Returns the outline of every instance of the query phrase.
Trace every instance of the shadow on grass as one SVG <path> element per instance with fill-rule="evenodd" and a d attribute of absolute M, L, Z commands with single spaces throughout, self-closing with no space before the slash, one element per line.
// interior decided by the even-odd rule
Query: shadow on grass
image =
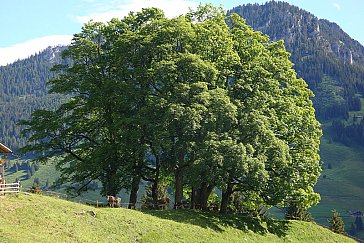
<path fill-rule="evenodd" d="M 155 216 L 164 219 L 172 220 L 177 222 L 195 225 L 204 228 L 209 228 L 216 231 L 220 232 L 224 231 L 222 226 L 226 226 L 235 228 L 241 230 L 245 232 L 252 231 L 258 234 L 263 235 L 269 232 L 276 235 L 280 237 L 284 237 L 289 227 L 289 221 L 285 220 L 271 219 L 272 218 L 262 219 L 239 215 L 221 215 L 218 213 L 195 211 L 197 210 L 169 210 L 159 211 L 143 211 L 143 213 Z"/>

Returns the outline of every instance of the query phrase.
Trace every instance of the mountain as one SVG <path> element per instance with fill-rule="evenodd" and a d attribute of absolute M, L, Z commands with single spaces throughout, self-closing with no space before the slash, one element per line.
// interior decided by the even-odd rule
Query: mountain
<path fill-rule="evenodd" d="M 263 5 L 251 4 L 239 6 L 229 10 L 227 14 L 237 13 L 242 17 L 246 19 L 247 23 L 254 29 L 270 36 L 272 41 L 283 40 L 287 50 L 292 54 L 290 59 L 295 65 L 294 67 L 299 76 L 303 78 L 307 83 L 316 96 L 313 101 L 318 116 L 321 120 L 325 120 L 333 118 L 348 118 L 350 111 L 361 111 L 361 101 L 360 99 L 364 92 L 364 47 L 358 42 L 354 40 L 347 34 L 336 24 L 324 19 L 319 19 L 310 13 L 304 10 L 281 1 L 270 1 Z"/>
<path fill-rule="evenodd" d="M 57 105 L 61 102 L 62 98 L 57 95 L 47 94 L 46 82 L 54 76 L 50 69 L 56 64 L 61 62 L 60 52 L 66 47 L 57 46 L 59 47 L 49 47 L 43 51 L 26 59 L 15 62 L 9 65 L 0 67 L 0 96 L 0 142 L 6 144 L 14 149 L 18 148 L 26 144 L 26 138 L 21 137 L 21 128 L 15 124 L 21 119 L 28 119 L 34 109 L 43 108 L 51 108 Z"/>
<path fill-rule="evenodd" d="M 337 24 L 318 18 L 304 10 L 284 2 L 276 1 L 270 1 L 263 5 L 253 4 L 238 6 L 228 11 L 227 14 L 237 13 L 245 19 L 249 25 L 265 34 L 269 35 L 272 41 L 284 40 L 286 48 L 291 54 L 290 60 L 295 64 L 294 68 L 300 77 L 304 79 L 316 96 L 313 100 L 318 118 L 323 122 L 334 118 L 343 119 L 353 118 L 355 124 L 347 124 L 339 120 L 331 126 L 332 139 L 349 145 L 353 143 L 364 144 L 364 122 L 360 123 L 361 120 L 355 120 L 353 111 L 360 117 L 362 105 L 362 97 L 364 93 L 364 47 L 344 32 Z M 30 115 L 32 110 L 43 107 L 53 107 L 58 104 L 60 97 L 46 94 L 47 89 L 45 84 L 53 75 L 50 70 L 53 65 L 61 62 L 60 53 L 65 47 L 50 47 L 45 50 L 28 58 L 0 68 L 0 84 L 3 88 L 0 92 L 0 132 L 1 142 L 9 144 L 14 148 L 23 146 L 27 141 L 19 135 L 21 128 L 15 125 L 19 119 L 27 119 Z"/>

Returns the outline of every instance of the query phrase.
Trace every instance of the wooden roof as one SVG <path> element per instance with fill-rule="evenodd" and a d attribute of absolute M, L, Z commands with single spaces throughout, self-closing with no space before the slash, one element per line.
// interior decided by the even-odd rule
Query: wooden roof
<path fill-rule="evenodd" d="M 0 153 L 12 153 L 12 151 L 7 147 L 1 143 L 0 144 Z"/>

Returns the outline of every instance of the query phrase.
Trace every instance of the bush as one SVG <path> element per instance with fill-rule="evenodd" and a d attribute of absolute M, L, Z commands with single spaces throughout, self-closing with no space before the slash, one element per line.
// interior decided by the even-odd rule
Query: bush
<path fill-rule="evenodd" d="M 298 220 L 310 222 L 314 221 L 314 220 L 312 216 L 306 209 L 299 207 L 295 205 L 291 205 L 287 207 L 286 210 L 285 218 L 291 220 Z"/>
<path fill-rule="evenodd" d="M 265 217 L 267 213 L 267 208 L 264 206 L 262 201 L 253 193 L 246 193 L 245 195 L 240 191 L 236 191 L 231 195 L 231 199 L 230 201 L 228 210 L 234 213 L 238 213 L 255 217 Z"/>

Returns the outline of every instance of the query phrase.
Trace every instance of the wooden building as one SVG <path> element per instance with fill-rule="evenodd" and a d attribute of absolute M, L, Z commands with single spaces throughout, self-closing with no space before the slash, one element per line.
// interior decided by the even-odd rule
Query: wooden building
<path fill-rule="evenodd" d="M 4 178 L 5 172 L 4 166 L 5 164 L 5 160 L 2 158 L 0 158 L 0 184 L 5 184 L 5 176 Z M 5 154 L 5 155 L 9 153 L 13 153 L 12 152 L 9 148 L 4 145 L 0 143 L 0 154 Z"/>

